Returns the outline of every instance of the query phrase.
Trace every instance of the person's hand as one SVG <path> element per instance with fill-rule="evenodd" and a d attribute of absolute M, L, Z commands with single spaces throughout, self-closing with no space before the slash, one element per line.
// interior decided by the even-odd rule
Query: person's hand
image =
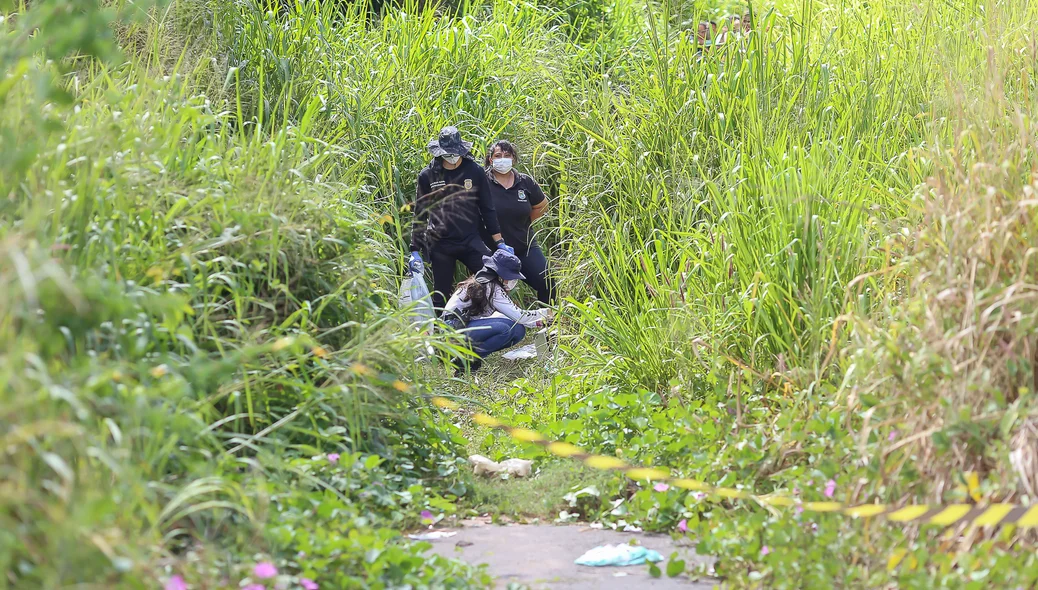
<path fill-rule="evenodd" d="M 545 328 L 551 326 L 554 320 L 554 311 L 550 308 L 543 308 L 538 311 L 540 317 L 536 323 L 537 328 Z"/>
<path fill-rule="evenodd" d="M 515 252 L 513 247 L 509 246 L 502 240 L 502 241 L 497 242 L 497 249 L 505 251 L 514 256 Z"/>
<path fill-rule="evenodd" d="M 420 253 L 416 251 L 412 251 L 409 256 L 408 261 L 408 269 L 413 273 L 422 273 L 424 270 L 424 263 L 420 255 Z"/>

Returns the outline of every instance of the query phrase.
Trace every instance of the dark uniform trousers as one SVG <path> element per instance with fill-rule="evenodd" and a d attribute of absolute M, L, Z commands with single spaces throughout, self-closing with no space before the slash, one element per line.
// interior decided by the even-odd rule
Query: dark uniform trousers
<path fill-rule="evenodd" d="M 445 241 L 434 244 L 429 251 L 430 261 L 432 266 L 434 286 L 432 296 L 434 308 L 439 312 L 444 308 L 447 299 L 453 291 L 456 262 L 461 261 L 471 273 L 475 273 L 483 267 L 483 256 L 488 256 L 492 253 L 477 235 L 473 235 L 467 242 L 458 243 Z"/>
<path fill-rule="evenodd" d="M 548 271 L 546 258 L 538 244 L 534 242 L 525 253 L 517 248 L 516 253 L 522 264 L 522 273 L 526 278 L 524 282 L 528 285 L 537 293 L 537 297 L 540 302 L 550 305 L 554 304 L 555 292 L 555 283 Z"/>

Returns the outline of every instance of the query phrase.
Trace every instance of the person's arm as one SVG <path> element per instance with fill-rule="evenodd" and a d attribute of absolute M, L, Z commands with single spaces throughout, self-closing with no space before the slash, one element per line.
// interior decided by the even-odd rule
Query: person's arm
<path fill-rule="evenodd" d="M 546 214 L 549 207 L 549 201 L 538 183 L 530 176 L 528 184 L 531 194 L 530 202 L 532 207 L 531 214 L 531 221 L 535 221 Z"/>
<path fill-rule="evenodd" d="M 527 327 L 534 328 L 539 327 L 545 323 L 549 309 L 543 309 L 528 311 L 521 309 L 513 303 L 507 293 L 502 287 L 499 286 L 494 289 L 494 293 L 491 304 L 497 312 L 501 313 L 513 321 L 522 324 Z"/>
<path fill-rule="evenodd" d="M 428 197 L 430 190 L 427 175 L 423 172 L 417 177 L 416 188 L 415 209 L 412 224 L 412 230 L 410 244 L 410 252 L 422 252 L 425 245 L 425 232 L 428 221 Z"/>
<path fill-rule="evenodd" d="M 499 222 L 491 193 L 489 181 L 485 173 L 480 173 L 474 182 L 478 194 L 480 211 L 483 223 L 494 242 L 500 242 L 502 238 Z"/>

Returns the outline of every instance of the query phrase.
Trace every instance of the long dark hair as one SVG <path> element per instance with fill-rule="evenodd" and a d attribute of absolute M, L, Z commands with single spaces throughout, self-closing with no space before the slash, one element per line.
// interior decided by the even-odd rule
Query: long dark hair
<path fill-rule="evenodd" d="M 504 287 L 499 276 L 491 270 L 483 269 L 472 276 L 459 283 L 457 288 L 462 291 L 462 300 L 468 302 L 468 307 L 462 313 L 463 319 L 467 322 L 473 318 L 481 316 L 489 310 L 496 289 Z"/>
<path fill-rule="evenodd" d="M 518 163 L 519 155 L 517 150 L 511 142 L 507 140 L 499 140 L 488 148 L 485 158 L 485 166 L 487 167 L 491 166 L 493 158 L 494 151 L 499 148 L 505 153 L 510 154 L 513 160 L 513 166 Z"/>

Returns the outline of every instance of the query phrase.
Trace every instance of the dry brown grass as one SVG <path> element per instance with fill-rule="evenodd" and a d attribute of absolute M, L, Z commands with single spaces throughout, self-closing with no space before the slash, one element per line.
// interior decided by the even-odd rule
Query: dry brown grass
<path fill-rule="evenodd" d="M 864 442 L 872 428 L 896 424 L 900 434 L 881 454 L 884 471 L 897 481 L 907 461 L 919 476 L 897 486 L 898 493 L 938 500 L 959 483 L 964 472 L 973 471 L 992 484 L 989 500 L 1035 500 L 1038 489 L 1038 407 L 1035 366 L 1038 334 L 1038 138 L 1038 124 L 1032 119 L 1033 101 L 1024 53 L 1006 48 L 990 50 L 988 83 L 981 93 L 960 94 L 953 143 L 934 146 L 931 156 L 936 171 L 921 191 L 922 217 L 904 259 L 889 272 L 899 275 L 902 287 L 888 302 L 886 313 L 856 320 L 848 359 L 857 366 L 847 402 L 852 408 L 874 403 L 859 434 Z"/>

